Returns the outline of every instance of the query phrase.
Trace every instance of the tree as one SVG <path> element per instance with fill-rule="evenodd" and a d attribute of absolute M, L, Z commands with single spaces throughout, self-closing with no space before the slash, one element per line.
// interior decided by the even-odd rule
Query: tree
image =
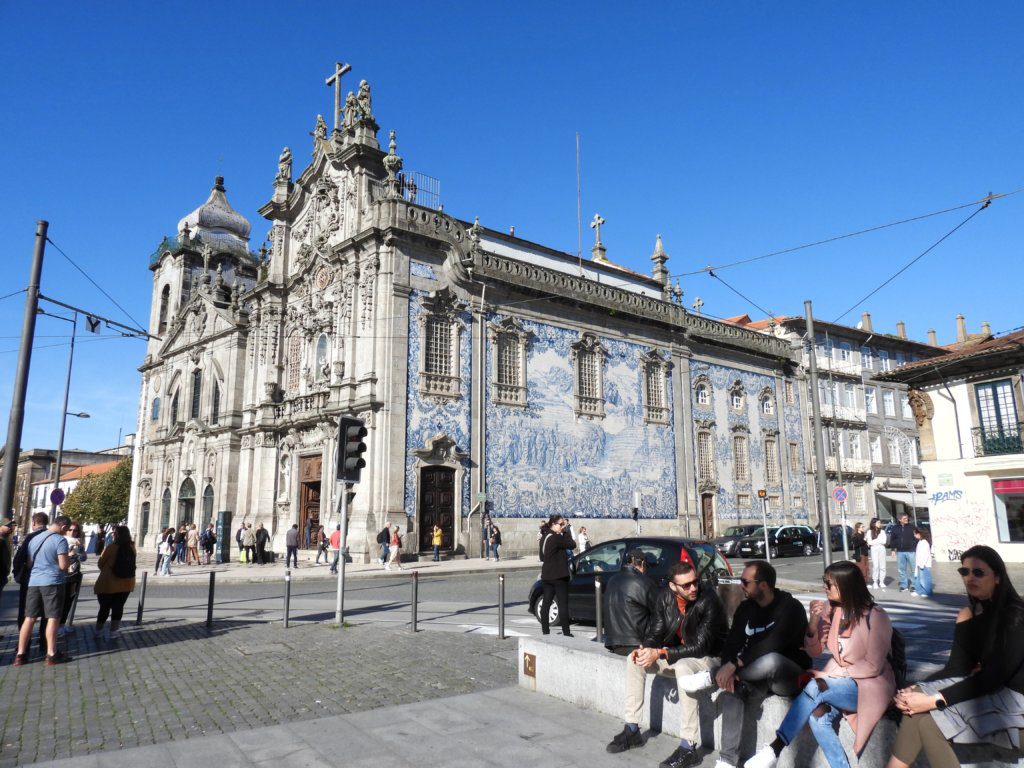
<path fill-rule="evenodd" d="M 131 484 L 132 468 L 132 457 L 127 457 L 114 468 L 102 474 L 85 476 L 68 496 L 62 506 L 63 514 L 86 523 L 97 523 L 104 526 L 121 524 L 127 518 Z"/>

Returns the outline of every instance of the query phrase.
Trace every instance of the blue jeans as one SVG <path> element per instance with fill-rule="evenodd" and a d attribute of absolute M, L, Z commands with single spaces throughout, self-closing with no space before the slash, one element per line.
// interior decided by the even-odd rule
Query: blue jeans
<path fill-rule="evenodd" d="M 381 545 L 382 547 L 382 553 L 381 558 L 383 563 L 386 564 L 388 560 L 390 553 L 390 547 L 388 543 L 385 543 Z"/>
<path fill-rule="evenodd" d="M 286 546 L 286 560 L 285 565 L 288 569 L 289 563 L 293 563 L 296 569 L 298 565 L 297 558 L 298 547 Z M 318 555 L 318 562 L 319 560 L 319 553 Z"/>
<path fill-rule="evenodd" d="M 435 562 L 439 561 L 439 545 L 433 545 L 433 561 L 436 561 Z"/>
<path fill-rule="evenodd" d="M 501 545 L 499 544 L 492 544 L 490 547 L 491 552 L 494 559 L 496 561 L 500 560 L 499 550 Z"/>
<path fill-rule="evenodd" d="M 857 708 L 857 683 L 851 678 L 824 678 L 829 686 L 823 691 L 819 690 L 817 679 L 812 679 L 794 701 L 776 733 L 785 745 L 789 745 L 796 737 L 805 724 L 809 725 L 829 765 L 833 768 L 849 768 L 850 763 L 834 727 L 835 720 L 845 712 L 855 712 Z M 826 705 L 826 712 L 818 718 L 811 713 L 820 705 Z"/>
<path fill-rule="evenodd" d="M 899 587 L 901 590 L 914 587 L 914 577 L 916 556 L 915 552 L 902 552 L 897 552 Z"/>
<path fill-rule="evenodd" d="M 160 573 L 163 575 L 167 576 L 171 575 L 170 567 L 171 561 L 171 555 L 168 554 L 163 556 Z"/>
<path fill-rule="evenodd" d="M 933 586 L 932 582 L 931 567 L 927 568 L 921 568 L 917 569 L 916 584 L 916 590 L 918 594 L 927 597 L 932 596 Z"/>

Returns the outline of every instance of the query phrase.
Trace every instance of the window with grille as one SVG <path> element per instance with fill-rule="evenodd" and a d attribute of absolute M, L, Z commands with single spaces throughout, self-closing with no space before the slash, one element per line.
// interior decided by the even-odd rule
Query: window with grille
<path fill-rule="evenodd" d="M 854 489 L 854 507 L 856 512 L 866 512 L 866 497 L 864 485 L 857 484 Z"/>
<path fill-rule="evenodd" d="M 448 322 L 440 318 L 428 318 L 426 326 L 427 335 L 426 342 L 426 348 L 425 369 L 428 374 L 450 375 L 451 369 L 451 330 Z"/>
<path fill-rule="evenodd" d="M 736 495 L 737 507 L 741 509 L 751 509 L 751 495 L 748 493 L 739 493 Z"/>
<path fill-rule="evenodd" d="M 190 415 L 191 419 L 198 419 L 200 415 L 201 405 L 202 373 L 198 370 L 194 370 L 192 380 L 192 395 Z"/>
<path fill-rule="evenodd" d="M 800 451 L 799 444 L 791 441 L 788 445 L 789 455 L 789 463 L 791 471 L 796 472 L 800 472 Z"/>
<path fill-rule="evenodd" d="M 767 497 L 769 509 L 773 511 L 781 510 L 782 506 L 782 501 L 781 496 L 777 495 L 770 495 Z"/>
<path fill-rule="evenodd" d="M 700 480 L 713 480 L 715 475 L 714 472 L 714 463 L 712 445 L 712 435 L 708 432 L 698 432 L 697 437 L 698 471 Z"/>
<path fill-rule="evenodd" d="M 803 503 L 802 496 L 793 496 L 792 501 L 792 506 L 797 509 L 801 509 L 803 507 Z"/>
<path fill-rule="evenodd" d="M 733 440 L 734 479 L 738 482 L 749 482 L 749 461 L 747 447 L 747 437 L 740 435 L 734 435 Z"/>
<path fill-rule="evenodd" d="M 786 380 L 784 384 L 785 400 L 787 404 L 795 404 L 796 400 L 795 393 L 795 387 L 792 381 Z"/>
<path fill-rule="evenodd" d="M 766 438 L 764 443 L 766 468 L 766 483 L 770 485 L 776 485 L 780 483 L 780 478 L 777 441 L 773 438 Z"/>
<path fill-rule="evenodd" d="M 511 386 L 521 386 L 520 352 L 518 338 L 511 333 L 503 333 L 498 335 L 498 361 L 497 380 L 500 385 Z"/>
<path fill-rule="evenodd" d="M 572 345 L 571 353 L 574 366 L 575 388 L 574 405 L 576 414 L 588 418 L 603 418 L 605 414 L 604 407 L 603 367 L 604 363 L 605 349 L 597 338 L 590 334 L 584 334 L 579 341 Z"/>
<path fill-rule="evenodd" d="M 581 350 L 578 357 L 578 373 L 577 384 L 580 397 L 593 398 L 598 398 L 598 377 L 597 356 L 595 352 Z"/>
<path fill-rule="evenodd" d="M 668 423 L 668 410 L 666 402 L 665 371 L 665 364 L 653 360 L 645 363 L 644 367 L 645 421 L 656 423 Z"/>
<path fill-rule="evenodd" d="M 296 394 L 299 386 L 301 357 L 301 339 L 298 333 L 292 333 L 288 340 L 288 347 L 287 390 L 292 394 Z"/>

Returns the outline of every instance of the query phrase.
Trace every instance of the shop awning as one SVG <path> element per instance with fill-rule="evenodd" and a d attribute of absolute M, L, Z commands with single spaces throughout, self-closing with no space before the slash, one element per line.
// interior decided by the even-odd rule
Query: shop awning
<path fill-rule="evenodd" d="M 879 490 L 875 492 L 878 496 L 910 506 L 912 501 L 912 494 L 908 491 L 886 490 Z M 924 491 L 916 493 L 917 508 L 927 508 L 927 497 Z"/>

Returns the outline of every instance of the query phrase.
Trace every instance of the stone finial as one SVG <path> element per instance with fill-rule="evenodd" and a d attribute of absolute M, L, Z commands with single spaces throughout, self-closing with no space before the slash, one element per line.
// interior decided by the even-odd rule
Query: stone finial
<path fill-rule="evenodd" d="M 661 234 L 657 234 L 655 246 L 651 259 L 654 263 L 654 267 L 652 272 L 653 278 L 667 288 L 671 285 L 669 272 L 666 266 L 669 257 L 664 250 Z"/>
<path fill-rule="evenodd" d="M 592 256 L 592 260 L 599 262 L 608 263 L 606 255 L 607 251 L 601 240 L 601 226 L 605 223 L 605 219 L 598 214 L 595 213 L 593 220 L 589 223 L 591 228 L 595 229 L 595 243 L 591 250 Z"/>
<path fill-rule="evenodd" d="M 396 132 L 392 129 L 390 132 L 389 151 L 382 161 L 388 174 L 386 181 L 389 197 L 393 198 L 397 198 L 401 197 L 402 191 L 402 181 L 398 176 L 402 169 L 403 165 L 403 161 L 401 157 L 396 154 L 397 145 L 396 138 Z"/>
<path fill-rule="evenodd" d="M 679 280 L 677 278 L 675 287 L 673 292 L 676 302 L 680 302 L 684 294 L 683 290 L 681 288 Z"/>

